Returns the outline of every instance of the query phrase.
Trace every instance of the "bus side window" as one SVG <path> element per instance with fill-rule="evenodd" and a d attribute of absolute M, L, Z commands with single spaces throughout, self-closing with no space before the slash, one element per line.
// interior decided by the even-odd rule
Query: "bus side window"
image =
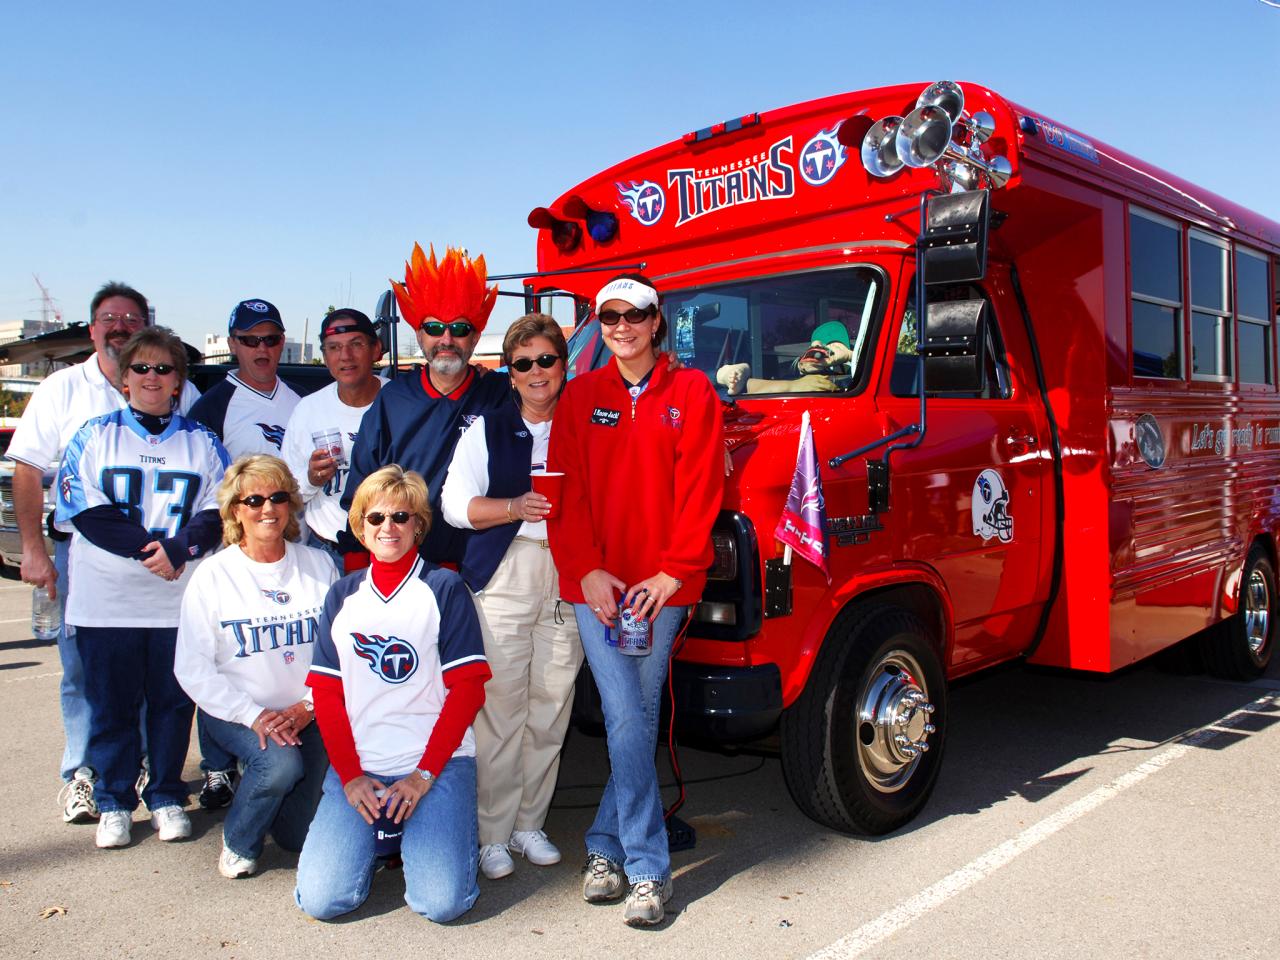
<path fill-rule="evenodd" d="M 952 286 L 931 287 L 928 292 L 929 303 L 961 299 L 980 298 L 987 301 L 987 335 L 981 347 L 985 374 L 983 391 L 974 393 L 928 392 L 931 397 L 968 397 L 988 399 L 1007 399 L 1012 393 L 1006 353 L 995 312 L 989 300 L 980 288 L 971 284 L 957 284 Z M 890 391 L 893 396 L 904 397 L 918 396 L 918 367 L 916 351 L 916 320 L 914 307 L 907 305 L 899 328 L 895 354 L 890 374 Z"/>

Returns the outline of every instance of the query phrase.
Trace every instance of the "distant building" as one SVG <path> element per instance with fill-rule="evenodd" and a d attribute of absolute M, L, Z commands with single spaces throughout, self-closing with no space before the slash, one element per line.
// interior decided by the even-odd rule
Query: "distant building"
<path fill-rule="evenodd" d="M 0 345 L 20 339 L 32 337 L 62 329 L 66 324 L 53 320 L 27 320 L 0 321 Z M 21 378 L 42 377 L 48 374 L 47 364 L 43 361 L 31 363 L 0 365 L 0 378 Z"/>
<path fill-rule="evenodd" d="M 224 334 L 206 334 L 203 350 L 204 359 L 209 363 L 233 362 L 228 342 L 228 336 Z M 312 344 L 286 339 L 281 357 L 281 363 L 311 363 L 315 355 Z"/>

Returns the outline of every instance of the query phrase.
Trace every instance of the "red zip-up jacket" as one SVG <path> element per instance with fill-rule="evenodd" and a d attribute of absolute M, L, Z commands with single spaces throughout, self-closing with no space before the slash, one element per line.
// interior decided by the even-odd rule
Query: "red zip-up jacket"
<path fill-rule="evenodd" d="M 721 505 L 724 485 L 724 452 L 721 404 L 705 373 L 691 369 L 670 370 L 666 354 L 659 358 L 646 389 L 633 404 L 614 358 L 600 369 L 578 376 L 568 384 L 555 410 L 550 441 L 548 470 L 565 472 L 558 517 L 548 521 L 548 538 L 559 573 L 562 598 L 575 603 L 584 602 L 580 579 L 600 567 L 631 586 L 661 571 L 684 582 L 668 603 L 679 607 L 699 600 L 713 556 L 710 531 Z"/>

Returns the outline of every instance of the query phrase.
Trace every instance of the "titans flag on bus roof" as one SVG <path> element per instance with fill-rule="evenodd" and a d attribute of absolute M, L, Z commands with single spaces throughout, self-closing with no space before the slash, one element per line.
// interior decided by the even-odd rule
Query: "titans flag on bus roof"
<path fill-rule="evenodd" d="M 775 537 L 819 568 L 830 584 L 825 527 L 825 505 L 822 491 L 819 467 L 809 414 L 806 410 L 802 418 L 797 460 L 787 501 L 775 531 Z"/>

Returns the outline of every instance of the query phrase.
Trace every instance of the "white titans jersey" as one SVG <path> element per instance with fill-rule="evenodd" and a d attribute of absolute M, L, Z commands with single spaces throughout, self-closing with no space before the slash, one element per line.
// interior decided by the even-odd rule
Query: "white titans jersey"
<path fill-rule="evenodd" d="M 362 418 L 373 402 L 363 407 L 348 406 L 338 397 L 337 384 L 333 383 L 299 401 L 289 421 L 285 432 L 282 456 L 299 484 L 301 494 L 306 506 L 305 518 L 307 525 L 325 540 L 336 541 L 339 532 L 346 529 L 347 515 L 340 505 L 340 499 L 346 484 L 352 451 Z M 308 463 L 314 448 L 312 433 L 334 429 L 341 433 L 345 464 L 320 488 L 308 482 Z M 386 381 L 378 379 L 380 386 Z"/>
<path fill-rule="evenodd" d="M 274 389 L 269 393 L 262 393 L 239 379 L 233 372 L 221 382 L 208 390 L 191 408 L 190 417 L 209 427 L 220 439 L 233 460 L 252 454 L 280 455 L 285 428 L 300 398 L 290 386 L 278 378 Z"/>
<path fill-rule="evenodd" d="M 88 508 L 113 504 L 159 539 L 173 537 L 195 513 L 217 508 L 216 489 L 229 463 L 226 451 L 211 432 L 194 421 L 175 414 L 163 433 L 150 435 L 127 409 L 90 419 L 71 439 L 56 480 L 56 522 L 62 530 L 74 530 L 70 520 Z M 93 545 L 76 530 L 71 543 L 69 583 L 65 619 L 70 625 L 97 627 L 177 627 L 182 593 L 197 564 L 189 561 L 180 580 L 169 582 L 151 573 L 137 560 L 121 557 Z"/>
<path fill-rule="evenodd" d="M 264 709 L 279 710 L 311 697 L 305 682 L 311 663 L 325 597 L 337 574 L 327 553 L 286 541 L 284 558 L 273 563 L 253 561 L 235 544 L 200 562 L 183 596 L 174 665 L 175 677 L 198 707 L 221 720 L 250 726 Z"/>
<path fill-rule="evenodd" d="M 42 473 L 51 473 L 56 470 L 71 439 L 85 422 L 106 413 L 128 407 L 124 396 L 103 374 L 98 362 L 98 356 L 95 352 L 83 363 L 57 370 L 39 384 L 29 400 L 6 455 L 34 467 Z M 199 391 L 189 382 L 185 382 L 176 412 L 186 414 L 199 396 Z"/>
<path fill-rule="evenodd" d="M 444 673 L 465 664 L 486 661 L 479 623 L 471 595 L 458 574 L 417 559 L 402 583 L 387 597 L 375 587 L 369 569 L 347 575 L 333 586 L 326 600 L 320 635 L 313 654 L 311 685 L 339 679 L 360 763 L 365 771 L 380 776 L 402 775 L 417 769 L 445 699 Z M 475 739 L 470 726 L 453 756 L 475 756 Z"/>

